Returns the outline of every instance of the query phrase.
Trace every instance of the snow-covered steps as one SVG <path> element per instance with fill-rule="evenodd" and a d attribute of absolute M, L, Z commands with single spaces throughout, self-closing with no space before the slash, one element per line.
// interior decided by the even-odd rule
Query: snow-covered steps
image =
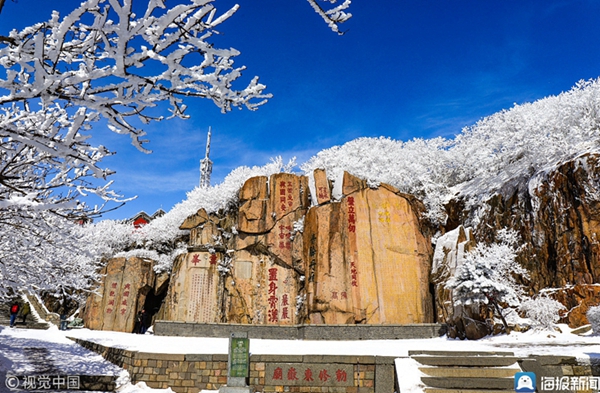
<path fill-rule="evenodd" d="M 474 352 L 426 351 L 408 351 L 411 358 L 421 364 L 419 368 L 422 374 L 421 379 L 427 393 L 497 393 L 514 392 L 514 375 L 522 370 L 517 363 L 519 359 L 511 352 Z"/>

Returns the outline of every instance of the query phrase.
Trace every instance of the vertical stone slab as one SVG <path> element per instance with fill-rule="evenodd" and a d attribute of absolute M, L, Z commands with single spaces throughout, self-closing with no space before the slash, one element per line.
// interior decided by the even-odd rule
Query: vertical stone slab
<path fill-rule="evenodd" d="M 407 199 L 395 194 L 384 188 L 380 188 L 376 190 L 366 189 L 354 194 L 356 214 L 356 267 L 358 271 L 359 308 L 364 311 L 368 323 L 419 323 L 432 321 L 431 298 L 429 291 L 429 260 L 431 251 L 427 241 L 419 230 L 419 223 Z"/>
<path fill-rule="evenodd" d="M 316 201 L 317 206 L 331 201 L 331 190 L 327 176 L 325 170 L 320 169 L 316 169 L 313 173 L 314 183 L 314 191 L 315 195 L 311 195 L 313 200 Z"/>
<path fill-rule="evenodd" d="M 307 279 L 307 303 L 309 310 L 309 318 L 312 323 L 341 324 L 354 323 L 352 291 L 349 280 L 349 263 L 344 251 L 346 247 L 347 234 L 343 220 L 339 220 L 341 209 L 339 202 L 322 206 L 317 209 L 311 209 L 307 215 L 305 230 L 305 252 L 307 264 L 305 268 Z"/>
<path fill-rule="evenodd" d="M 272 204 L 269 200 L 269 195 L 267 179 L 264 175 L 247 180 L 240 191 L 240 204 L 238 222 L 238 227 L 240 231 L 250 234 L 257 234 L 266 232 L 272 228 L 275 221 L 272 212 Z"/>
<path fill-rule="evenodd" d="M 99 330 L 109 330 L 127 332 L 133 331 L 137 311 L 143 307 L 147 293 L 154 287 L 155 275 L 153 269 L 153 262 L 137 258 L 112 258 L 103 271 L 104 277 L 99 290 L 102 296 L 93 296 L 86 306 L 85 319 L 86 327 Z"/>
<path fill-rule="evenodd" d="M 304 250 L 308 315 L 311 323 L 339 324 L 344 323 L 392 324 L 431 322 L 434 318 L 429 291 L 429 271 L 431 251 L 428 240 L 421 233 L 420 224 L 409 200 L 390 187 L 368 188 L 364 182 L 345 174 L 343 188 L 345 197 L 338 203 L 333 203 L 311 208 L 307 214 L 304 236 Z"/>
<path fill-rule="evenodd" d="M 298 294 L 297 284 L 298 280 L 297 274 L 294 270 L 278 265 L 265 255 L 254 255 L 244 249 L 235 253 L 233 263 L 233 277 L 227 284 L 227 289 L 229 296 L 227 313 L 229 322 L 277 325 L 292 325 L 297 323 L 296 308 L 296 298 Z"/>
<path fill-rule="evenodd" d="M 181 298 L 180 294 L 184 289 L 187 270 L 186 268 L 187 262 L 187 254 L 182 254 L 174 261 L 170 278 L 168 291 L 161 309 L 161 318 L 165 320 L 178 321 L 183 321 L 183 316 L 185 312 L 187 305 L 184 298 Z"/>
<path fill-rule="evenodd" d="M 306 178 L 292 174 L 284 173 L 279 173 L 271 176 L 269 181 L 270 193 L 271 211 L 275 213 L 275 219 L 279 220 L 283 217 L 293 212 L 307 207 L 308 203 L 308 184 Z"/>
<path fill-rule="evenodd" d="M 218 261 L 221 256 L 218 253 L 212 254 L 208 252 L 195 252 L 187 254 L 187 266 L 186 288 L 179 296 L 187 297 L 187 307 L 183 320 L 187 322 L 208 323 L 212 323 L 217 322 L 217 312 L 218 296 L 219 274 L 217 268 Z"/>

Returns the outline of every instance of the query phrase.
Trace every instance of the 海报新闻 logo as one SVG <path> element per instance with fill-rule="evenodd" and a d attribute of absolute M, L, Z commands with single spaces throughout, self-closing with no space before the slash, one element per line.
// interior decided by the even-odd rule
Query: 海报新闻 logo
<path fill-rule="evenodd" d="M 531 372 L 519 372 L 515 374 L 514 384 L 514 388 L 515 392 L 520 393 L 534 393 L 536 390 L 536 377 L 535 373 Z"/>

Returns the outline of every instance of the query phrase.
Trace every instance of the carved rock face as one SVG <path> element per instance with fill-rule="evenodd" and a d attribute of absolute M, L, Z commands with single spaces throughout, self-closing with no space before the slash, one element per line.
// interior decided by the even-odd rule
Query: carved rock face
<path fill-rule="evenodd" d="M 162 314 L 165 319 L 185 321 L 269 324 L 331 323 L 360 323 L 383 324 L 433 322 L 432 298 L 429 289 L 429 271 L 432 252 L 429 239 L 423 235 L 415 208 L 419 204 L 415 199 L 384 185 L 372 190 L 361 179 L 345 174 L 341 189 L 344 195 L 340 201 L 331 201 L 331 187 L 323 171 L 316 171 L 313 179 L 289 174 L 277 174 L 270 177 L 256 177 L 247 181 L 240 191 L 240 204 L 237 220 L 225 217 L 189 218 L 186 223 L 203 222 L 191 230 L 190 242 L 191 250 L 183 262 L 179 261 L 174 265 L 169 291 Z M 211 272 L 211 267 L 191 267 L 188 262 L 198 254 L 200 259 L 213 255 L 220 267 Z M 210 308 L 214 304 L 217 309 L 199 316 L 188 310 Z M 211 278 L 210 291 L 207 280 L 190 278 L 205 271 Z M 221 224 L 237 222 L 236 229 Z M 310 199 L 318 206 L 309 207 Z M 308 195 L 309 189 L 318 195 Z"/>
<path fill-rule="evenodd" d="M 388 187 L 380 187 L 376 190 L 362 187 L 358 179 L 345 176 L 343 189 L 348 192 L 341 201 L 312 208 L 306 218 L 304 235 L 307 282 L 308 315 L 311 323 L 339 324 L 344 323 L 392 324 L 432 322 L 433 318 L 431 295 L 428 290 L 431 249 L 429 240 L 421 234 L 419 222 L 408 200 Z"/>
<path fill-rule="evenodd" d="M 156 285 L 152 262 L 138 258 L 112 258 L 101 272 L 104 277 L 102 284 L 99 289 L 100 295 L 92 295 L 88 297 L 84 313 L 84 319 L 86 327 L 97 330 L 109 330 L 125 332 L 133 332 L 136 314 L 143 306 L 147 295 Z"/>

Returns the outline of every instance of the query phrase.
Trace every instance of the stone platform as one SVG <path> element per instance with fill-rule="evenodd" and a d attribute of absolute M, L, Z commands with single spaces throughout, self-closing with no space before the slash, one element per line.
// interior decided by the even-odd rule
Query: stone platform
<path fill-rule="evenodd" d="M 419 339 L 439 337 L 446 334 L 446 325 L 440 324 L 377 325 L 296 325 L 284 326 L 262 325 L 230 324 L 214 324 L 162 321 L 156 321 L 154 325 L 154 334 L 161 336 L 208 337 L 227 338 L 234 332 L 247 332 L 249 338 L 260 339 L 335 340 L 379 340 L 402 339 Z"/>

